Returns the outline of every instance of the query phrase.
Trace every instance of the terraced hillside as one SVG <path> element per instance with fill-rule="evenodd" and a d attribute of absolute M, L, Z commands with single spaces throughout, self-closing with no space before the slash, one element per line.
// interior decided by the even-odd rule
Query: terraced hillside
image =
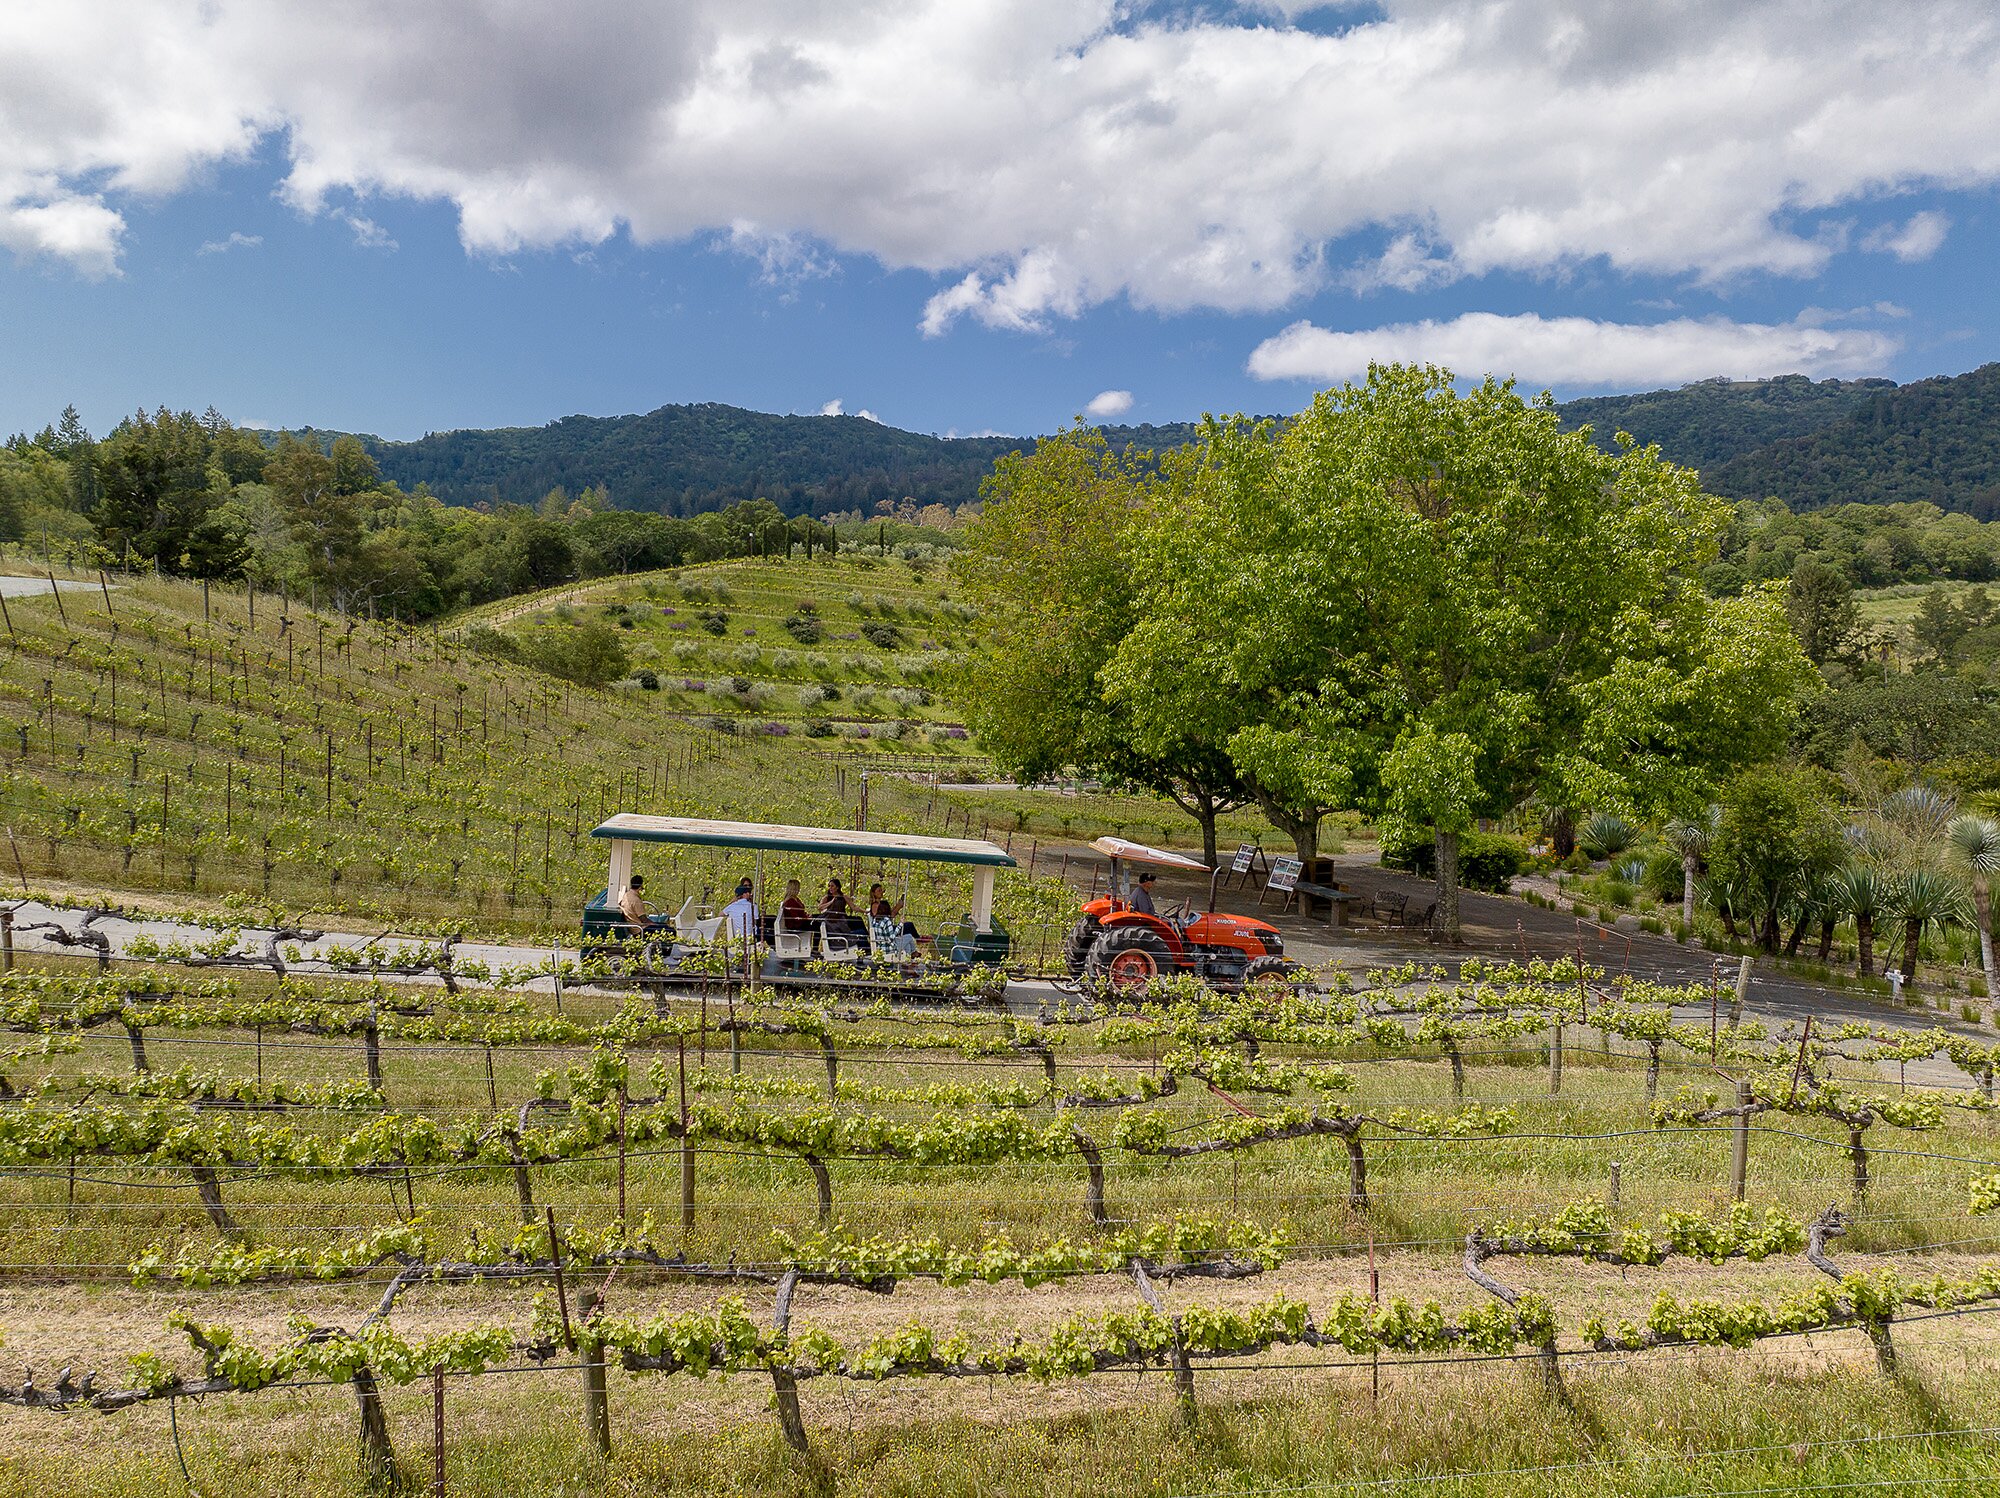
<path fill-rule="evenodd" d="M 951 754 L 966 752 L 967 736 L 948 700 L 956 659 L 979 645 L 978 613 L 957 598 L 944 569 L 894 558 L 840 556 L 810 560 L 746 560 L 651 574 L 594 587 L 571 601 L 557 594 L 526 610 L 519 604 L 496 614 L 500 628 L 532 650 L 538 638 L 602 622 L 617 627 L 631 668 L 613 690 L 638 697 L 647 707 L 726 732 L 775 738 L 802 737 Z"/>

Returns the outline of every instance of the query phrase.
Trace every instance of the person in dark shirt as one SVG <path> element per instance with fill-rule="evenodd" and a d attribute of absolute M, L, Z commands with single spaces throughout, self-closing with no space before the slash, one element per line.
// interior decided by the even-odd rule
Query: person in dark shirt
<path fill-rule="evenodd" d="M 1141 875 L 1131 892 L 1130 904 L 1133 911 L 1149 915 L 1157 914 L 1151 891 L 1156 876 L 1149 872 Z"/>

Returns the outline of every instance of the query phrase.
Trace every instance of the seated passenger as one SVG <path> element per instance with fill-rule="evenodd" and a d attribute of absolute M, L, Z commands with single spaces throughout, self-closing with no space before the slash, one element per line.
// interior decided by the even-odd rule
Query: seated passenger
<path fill-rule="evenodd" d="M 779 929 L 790 932 L 799 932 L 809 929 L 810 917 L 802 898 L 800 880 L 790 879 L 786 884 L 779 914 Z"/>
<path fill-rule="evenodd" d="M 1151 892 L 1151 887 L 1157 877 L 1149 871 L 1140 876 L 1130 895 L 1130 906 L 1133 911 L 1151 916 L 1157 914 Z"/>
<path fill-rule="evenodd" d="M 874 944 L 884 955 L 892 955 L 904 960 L 914 957 L 917 949 L 916 932 L 908 923 L 899 923 L 893 908 L 886 899 L 876 901 L 870 924 Z"/>
<path fill-rule="evenodd" d="M 758 930 L 758 919 L 756 907 L 753 897 L 754 887 L 750 879 L 743 879 L 736 887 L 735 896 L 723 911 L 729 935 L 734 938 L 761 934 Z"/>

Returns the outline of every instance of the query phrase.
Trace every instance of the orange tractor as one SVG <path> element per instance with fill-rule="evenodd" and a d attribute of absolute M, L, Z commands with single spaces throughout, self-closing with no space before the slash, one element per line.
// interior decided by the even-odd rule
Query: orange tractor
<path fill-rule="evenodd" d="M 1281 932 L 1265 921 L 1219 913 L 1213 908 L 1217 870 L 1191 858 L 1114 837 L 1099 837 L 1090 846 L 1110 859 L 1109 893 L 1086 902 L 1064 942 L 1065 959 L 1072 978 L 1094 978 L 1120 990 L 1137 988 L 1156 978 L 1186 972 L 1216 987 L 1237 988 L 1260 982 L 1291 979 L 1298 966 L 1285 956 Z M 1124 878 L 1128 864 L 1192 871 L 1210 876 L 1208 910 L 1197 912 L 1190 900 L 1162 913 L 1136 909 Z"/>

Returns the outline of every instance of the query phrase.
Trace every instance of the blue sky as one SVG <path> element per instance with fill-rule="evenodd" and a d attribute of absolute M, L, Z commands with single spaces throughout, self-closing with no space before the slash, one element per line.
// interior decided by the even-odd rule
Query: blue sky
<path fill-rule="evenodd" d="M 841 407 L 924 432 L 1044 432 L 1090 407 L 1117 420 L 1167 422 L 1214 410 L 1288 411 L 1374 357 L 1424 357 L 1570 394 L 1789 372 L 1912 378 L 1973 368 L 2000 352 L 1989 270 L 2000 244 L 2000 37 L 1989 7 L 1946 0 L 1906 6 L 1414 0 L 1374 7 L 1117 5 L 1105 0 L 580 4 L 557 40 L 526 4 L 404 5 L 76 4 L 0 17 L 0 427 L 35 430 L 72 400 L 100 433 L 137 405 L 216 406 L 237 421 L 362 429 L 393 437 L 711 400 L 781 412 Z"/>

